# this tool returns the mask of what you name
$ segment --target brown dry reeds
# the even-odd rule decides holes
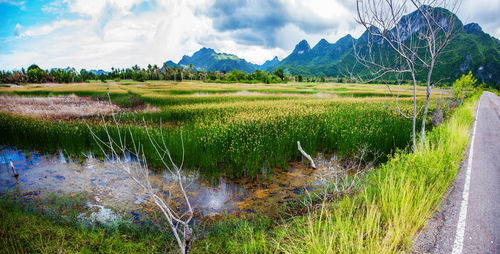
[[[106,101],[101,101],[86,97],[80,97],[72,95],[73,96],[41,97],[30,97],[8,96],[0,96],[0,111],[4,112],[55,119],[64,119],[79,118],[94,115],[120,111],[119,107]]]

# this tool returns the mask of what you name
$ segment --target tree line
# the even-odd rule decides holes
[[[111,68],[111,72],[98,71],[89,71],[83,68],[78,72],[73,69],[59,69],[43,70],[37,64],[32,64],[26,69],[11,71],[0,71],[0,83],[7,83],[17,84],[30,83],[49,83],[53,82],[62,83],[71,83],[86,82],[94,80],[105,82],[108,80],[113,80],[118,81],[122,79],[139,81],[160,80],[180,81],[189,80],[197,80],[207,82],[214,82],[231,83],[235,82],[250,83],[285,83],[289,81],[302,80],[302,76],[285,75],[283,69],[279,69],[271,73],[270,72],[258,70],[253,73],[248,73],[238,70],[234,70],[230,72],[222,71],[204,71],[194,70],[192,65],[186,68],[176,66],[170,67],[165,64],[160,68],[158,65],[148,65],[147,68],[140,68],[137,64],[129,68]]]
[[[165,64],[161,67],[157,65],[148,65],[147,68],[140,68],[137,64],[129,68],[111,68],[111,72],[97,71],[89,71],[83,68],[78,72],[73,69],[59,69],[43,70],[37,64],[32,64],[26,69],[11,71],[0,71],[0,83],[13,84],[38,83],[71,83],[88,82],[93,80],[104,82],[111,80],[118,81],[123,80],[133,80],[141,82],[145,81],[158,80],[175,81],[196,80],[211,83],[267,83],[308,82],[323,82],[354,83],[359,82],[355,79],[351,79],[343,77],[321,77],[294,75],[287,73],[282,69],[278,69],[272,72],[257,70],[252,73],[248,73],[238,70],[233,70],[229,72],[223,71],[205,71],[195,70],[192,65],[185,67],[179,67],[176,65],[170,67]]]

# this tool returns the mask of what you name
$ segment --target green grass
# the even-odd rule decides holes
[[[162,234],[158,231],[145,228],[141,229],[133,226],[123,226],[115,228],[108,228],[100,227],[93,229],[86,228],[77,223],[71,223],[50,217],[36,210],[28,209],[22,207],[15,202],[4,199],[0,199],[0,253],[155,253],[168,251],[175,252],[175,244],[168,234]]]
[[[355,93],[348,93],[346,89],[353,89],[349,86],[317,84],[317,88],[328,89],[333,97],[318,97],[310,92],[297,89],[297,85],[230,85],[216,84],[212,85],[165,83],[158,82],[149,84],[108,85],[104,84],[74,85],[64,85],[52,87],[34,87],[0,90],[0,93],[14,93],[19,95],[46,96],[76,94],[104,99],[108,90],[112,101],[120,105],[129,107],[145,103],[159,108],[154,112],[133,112],[121,114],[120,119],[124,127],[130,127],[133,134],[143,142],[150,163],[155,167],[160,165],[156,153],[149,143],[146,133],[140,126],[146,120],[148,126],[153,127],[153,137],[160,139],[159,126],[162,121],[168,145],[175,159],[180,161],[181,155],[180,135],[179,126],[183,127],[187,167],[199,169],[203,174],[213,176],[225,175],[230,177],[253,176],[261,172],[262,167],[285,167],[289,161],[301,157],[295,143],[300,140],[303,148],[309,153],[323,152],[351,156],[359,144],[367,144],[372,150],[382,154],[381,161],[396,150],[406,147],[410,139],[411,122],[392,111],[394,102],[386,91],[375,86],[358,86]],[[0,114],[0,143],[48,151],[56,151],[60,149],[73,156],[80,156],[91,151],[100,153],[86,126],[80,121],[56,121],[4,114]],[[262,94],[246,96],[230,96],[217,94],[218,91],[254,91]],[[98,118],[90,121],[94,130],[102,137],[106,136]],[[402,97],[400,104],[405,111],[411,109],[411,101]],[[210,91],[207,96],[187,95],[178,91],[189,93]]]
[[[248,221],[244,220],[227,221],[209,233],[207,237],[197,243],[195,249],[201,253],[207,252],[212,253],[397,253],[410,251],[412,240],[438,207],[451,182],[455,179],[458,168],[465,154],[478,97],[476,94],[459,108],[440,126],[428,133],[429,138],[424,149],[416,153],[398,152],[386,163],[380,165],[364,178],[365,185],[354,195],[343,196],[340,200],[323,203],[319,209],[310,212],[303,216],[298,216],[279,222],[270,223],[264,219]]]
[[[439,204],[450,183],[455,177],[469,140],[469,133],[474,115],[478,96],[475,96],[456,109],[444,123],[427,134],[428,138],[424,149],[416,153],[412,153],[402,150],[391,156],[388,162],[381,164],[363,179],[365,184],[356,194],[344,196],[335,202],[326,202],[317,210],[313,210],[305,215],[285,218],[277,222],[267,218],[249,220],[233,218],[227,219],[208,228],[204,236],[196,241],[193,247],[193,253],[383,253],[406,252],[411,249],[411,240],[424,225]],[[56,252],[61,249],[71,252],[158,252],[164,249],[176,251],[171,242],[152,233],[144,240],[138,234],[127,237],[101,229],[92,230],[56,222],[49,218],[23,210],[2,201],[0,207],[2,214],[0,221],[0,239],[3,252]],[[345,137],[356,137],[353,133],[369,134],[369,132],[353,130],[355,126],[362,126],[363,120],[355,119],[357,112],[364,112],[363,117],[374,108],[384,108],[383,104],[379,106],[372,101],[361,107],[361,111],[353,110],[353,115],[344,115],[345,122],[337,123],[351,131]],[[314,114],[305,114],[308,118],[299,119],[291,125],[300,124],[300,121],[318,123],[316,118],[327,122],[328,117],[314,118]],[[239,131],[252,133],[253,125],[260,122],[252,119],[251,124],[241,125],[244,129]],[[371,124],[377,126],[377,119],[368,119],[366,127],[370,130]],[[373,115],[379,118],[388,112],[374,110]],[[351,126],[347,124],[351,120],[362,125]],[[356,102],[348,106],[343,108],[360,107]],[[241,117],[249,111],[244,111],[233,115]],[[268,123],[275,124],[284,122],[271,119]],[[326,107],[326,113],[332,114],[331,107]],[[197,112],[211,111],[202,107]],[[313,103],[311,108],[316,110],[319,106]],[[198,121],[196,116],[193,121],[195,126]],[[388,116],[388,121],[393,121],[392,116]],[[283,125],[275,130],[283,130]],[[265,129],[254,128],[260,132]],[[217,114],[214,119],[221,118]],[[207,113],[200,113],[201,117]],[[289,129],[293,127],[284,125]]]
[[[357,194],[351,197],[347,197],[338,202],[325,204],[320,211],[295,219],[290,223],[281,227],[275,232],[270,244],[277,246],[277,251],[288,253],[358,253],[363,252],[384,253],[405,252],[411,248],[411,240],[415,235],[425,224],[439,204],[450,183],[455,177],[469,140],[469,132],[474,117],[475,107],[478,97],[476,96],[461,107],[441,126],[436,128],[428,134],[429,139],[424,149],[416,153],[399,152],[388,162],[382,165],[371,173],[367,178],[368,185]]]
[[[138,114],[127,114],[123,116],[124,122],[131,127],[134,136],[142,140],[145,145],[146,154],[150,155],[151,163],[155,162],[155,153],[147,140],[146,131],[133,124],[134,120],[142,123],[143,117],[154,123],[153,136],[159,140],[158,124],[161,118],[165,125],[174,125],[165,129],[167,141],[175,158],[179,159],[181,155],[179,126],[183,126],[187,167],[199,167],[205,173],[215,175],[220,174],[219,167],[229,176],[254,175],[261,170],[262,165],[284,167],[289,160],[300,157],[296,147],[296,141],[300,140],[305,150],[313,154],[317,151],[330,152],[336,151],[341,154],[353,154],[358,144],[367,143],[371,148],[384,154],[389,154],[397,148],[406,147],[410,138],[410,122],[396,114],[389,112],[382,101],[336,101],[316,100],[300,102],[289,101],[278,104],[266,102],[247,105],[243,103],[233,103],[193,106],[169,107],[158,113]],[[85,125],[78,121],[55,121],[0,114],[0,131],[5,134],[0,137],[0,142],[4,144],[12,144],[23,147],[34,147],[46,151],[56,151],[61,147],[71,155],[85,154],[89,150],[99,153]],[[105,136],[102,125],[96,124],[92,126],[101,138]]]

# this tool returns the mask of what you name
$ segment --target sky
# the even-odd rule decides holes
[[[160,65],[167,60],[179,61],[183,55],[191,55],[202,47],[212,48],[218,52],[231,53],[257,64],[261,64],[277,55],[281,60],[288,55],[300,40],[306,39],[312,47],[323,37],[332,43],[348,34],[358,37],[362,34],[363,28],[355,22],[356,10],[354,0],[166,0],[0,0],[0,70],[17,70],[36,62],[42,69],[73,67],[77,69],[96,69],[127,68],[137,64],[142,67],[152,64]],[[458,15],[464,23],[476,22],[480,24],[484,31],[500,39],[500,0],[463,0]]]

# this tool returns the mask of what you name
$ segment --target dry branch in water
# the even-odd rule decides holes
[[[9,160],[9,166],[12,170],[15,177],[17,178],[19,175],[16,171],[13,163],[12,160]]]
[[[300,144],[300,141],[297,141],[298,149],[304,157],[305,157],[310,161],[311,165],[312,168],[316,169],[316,166],[311,156],[306,153],[302,148]]]
[[[335,155],[334,168],[326,172],[319,175],[319,179],[320,185],[313,194],[306,189],[305,188],[306,197],[303,201],[303,203],[308,210],[313,210],[324,205],[324,204],[338,199],[345,195],[349,195],[359,191],[365,182],[365,174],[369,173],[374,166],[379,154],[372,150],[365,144],[357,146],[357,152],[353,158],[337,160]],[[374,157],[369,160],[371,153]]]

